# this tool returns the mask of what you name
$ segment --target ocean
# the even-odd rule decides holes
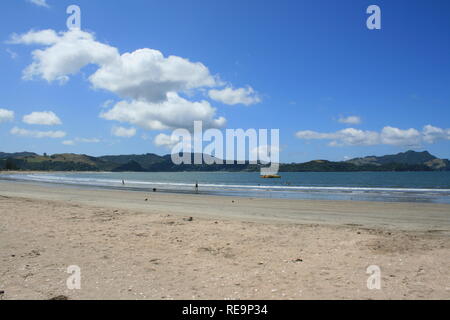
[[[12,174],[0,175],[1,179],[57,184],[71,186],[120,189],[151,192],[167,192],[196,193],[195,185],[198,181],[199,188],[198,192],[204,194],[251,197],[260,198],[279,198],[302,199],[371,201],[400,202],[450,203],[450,172],[335,172],[281,173],[282,179],[262,179],[258,173],[242,172],[235,173],[227,172],[177,172],[139,173],[135,172],[121,173],[84,173],[54,173]]]

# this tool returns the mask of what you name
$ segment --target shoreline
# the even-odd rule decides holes
[[[202,181],[200,185],[200,193],[204,195],[235,197],[248,197],[266,199],[311,200],[319,200],[369,202],[404,203],[450,204],[450,189],[443,188],[393,186],[389,187],[357,185],[340,186],[324,185],[292,185],[287,182],[283,184],[262,184],[257,181],[253,181],[249,184],[230,183],[214,181]],[[30,171],[17,173],[13,172],[0,174],[0,180],[24,183],[36,183],[50,186],[55,185],[79,188],[86,188],[102,190],[116,190],[150,192],[155,191],[173,194],[195,194],[199,193],[194,187],[197,177],[190,177],[194,182],[190,183],[186,180],[166,180],[157,176],[154,181],[151,176],[147,181],[132,176],[126,180],[126,185],[121,185],[124,178],[121,174],[111,177],[104,177],[102,173],[96,172],[97,176],[77,177],[77,173],[72,172],[75,176],[63,172],[46,174],[41,172]]]
[[[129,209],[152,212],[156,211],[207,218],[234,219],[253,222],[273,222],[306,224],[355,225],[370,228],[393,229],[408,231],[437,232],[450,235],[450,204],[399,202],[361,201],[341,200],[305,200],[274,198],[265,198],[203,194],[171,192],[156,192],[115,188],[101,188],[84,186],[43,183],[8,181],[0,180],[0,195],[23,198],[65,202],[104,207]],[[216,203],[216,206],[208,207],[208,203]]]
[[[450,205],[336,201],[263,199],[108,190],[93,190],[0,181],[0,289],[5,291],[2,299],[49,299],[62,295],[70,299],[232,299],[450,299],[450,218]],[[67,266],[78,265],[82,273],[81,290],[70,290],[66,288]],[[381,268],[382,290],[368,290],[366,269],[373,264]]]

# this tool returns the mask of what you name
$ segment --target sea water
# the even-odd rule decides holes
[[[246,197],[308,199],[370,201],[450,203],[450,172],[336,172],[280,173],[282,179],[262,179],[258,172],[153,172],[139,173],[135,172],[123,173],[102,172],[94,173],[46,173],[1,175],[1,179],[47,183],[86,187],[124,189],[151,192],[155,189],[159,192],[172,192],[195,193],[195,183],[199,184],[199,193],[204,194],[241,196]]]

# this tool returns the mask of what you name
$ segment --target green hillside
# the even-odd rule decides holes
[[[153,154],[133,155],[112,155],[97,157],[75,154],[68,154],[40,155],[28,152],[14,153],[0,153],[0,170],[62,171],[110,171],[121,172],[125,171],[142,172],[169,172],[192,171],[229,171],[233,172],[246,171],[259,171],[262,166],[248,163],[240,164],[215,164],[209,165],[205,163],[197,165],[174,165],[170,155],[161,156]],[[450,170],[450,161],[446,159],[439,159],[427,152],[406,151],[407,152],[379,157],[374,156],[359,158],[341,162],[335,162],[324,160],[318,160],[302,163],[280,164],[280,172],[342,172],[365,171],[446,171]],[[195,154],[190,154],[192,161]]]

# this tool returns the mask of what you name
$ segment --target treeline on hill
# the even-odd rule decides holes
[[[28,152],[16,153],[0,153],[0,170],[60,171],[100,171],[123,172],[127,171],[136,172],[167,172],[200,171],[255,172],[260,171],[262,164],[239,164],[207,164],[193,165],[186,164],[176,165],[172,162],[171,155],[161,156],[153,154],[108,156],[96,157],[84,155],[70,154],[40,155]],[[339,172],[384,171],[450,171],[450,162],[445,159],[439,159],[426,152],[409,151],[404,153],[379,157],[374,156],[339,162],[335,162],[323,160],[318,160],[302,163],[280,164],[279,172]],[[190,154],[192,163],[195,154]],[[212,160],[211,156],[204,155]]]

